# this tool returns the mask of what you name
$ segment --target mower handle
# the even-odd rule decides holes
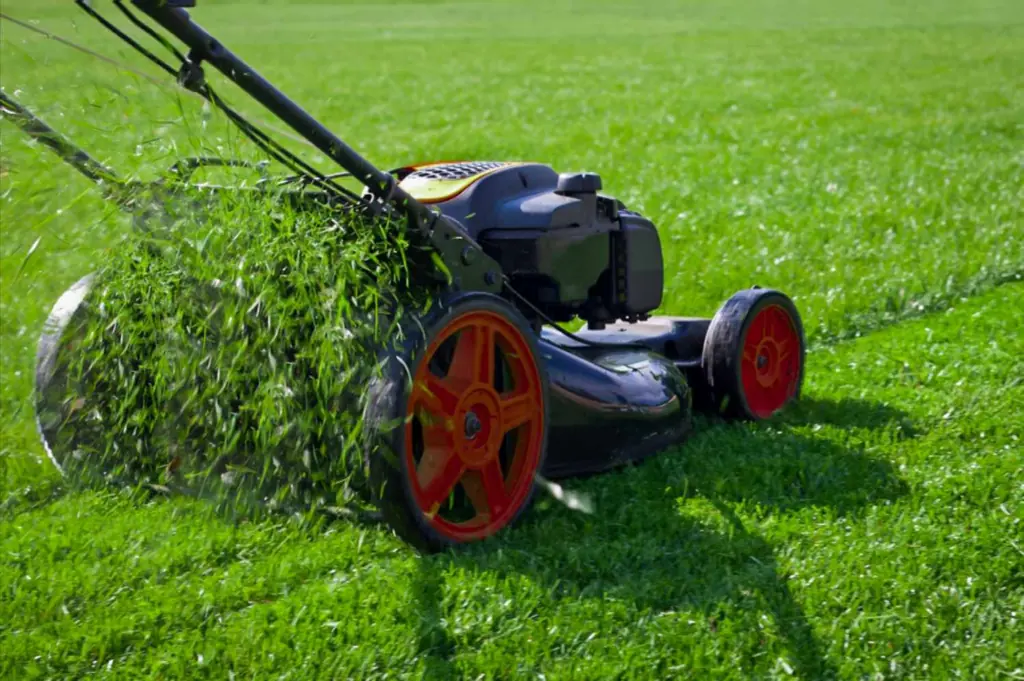
[[[182,7],[195,5],[194,0],[131,0],[132,4],[173,35],[189,48],[187,67],[207,62],[283,121],[323,153],[363,183],[374,196],[384,202],[407,208],[418,222],[429,224],[435,216],[428,208],[399,187],[393,176],[377,168],[264,78],[253,68],[224,46],[194,21]]]
[[[504,287],[500,266],[457,221],[415,199],[401,187],[393,175],[376,167],[360,155],[192,20],[183,7],[193,0],[131,0],[133,5],[187,46],[189,52],[178,74],[179,84],[197,90],[203,87],[202,62],[207,62],[367,187],[370,193],[383,203],[405,211],[412,231],[421,235],[438,254],[444,267],[438,267],[451,289],[500,293]]]
[[[59,132],[52,128],[26,108],[4,92],[0,90],[0,116],[10,120],[31,138],[45,146],[54,152],[83,175],[94,182],[112,185],[124,184],[116,172],[93,158],[85,151]]]

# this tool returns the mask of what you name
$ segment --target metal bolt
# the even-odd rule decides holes
[[[464,428],[465,436],[467,440],[471,440],[482,430],[482,424],[478,416],[473,412],[471,411],[466,414]]]

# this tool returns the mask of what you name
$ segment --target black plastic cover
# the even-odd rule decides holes
[[[582,194],[594,194],[602,189],[602,182],[600,176],[594,173],[585,172],[581,173],[560,173],[556,188],[556,193],[570,196]]]
[[[692,396],[685,377],[670,359],[647,350],[630,347],[590,347],[576,343],[549,329],[544,329],[538,343],[549,379],[549,410],[548,455],[543,472],[546,477],[557,478],[599,472],[641,459],[682,441],[690,431]]]
[[[659,235],[653,223],[639,214],[623,210],[620,214],[622,237],[620,243],[624,245],[625,257],[625,267],[617,273],[618,303],[624,306],[625,311],[630,314],[645,314],[661,306],[663,286],[663,261]],[[625,289],[620,288],[624,283]]]

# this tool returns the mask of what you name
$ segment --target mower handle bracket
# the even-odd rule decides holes
[[[188,52],[187,60],[183,61],[180,67],[176,78],[178,85],[189,91],[200,93],[205,84],[205,73],[201,65],[202,59],[202,54],[193,49]]]

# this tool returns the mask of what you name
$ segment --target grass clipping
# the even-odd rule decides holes
[[[380,370],[380,353],[403,339],[402,326],[430,305],[430,289],[411,285],[410,251],[400,225],[328,209],[294,210],[286,200],[257,194],[208,197],[201,212],[191,206],[175,217],[165,209],[160,229],[139,230],[119,246],[95,277],[86,301],[61,339],[62,375],[45,401],[55,409],[41,409],[41,420],[68,479],[79,482],[113,481],[126,486],[184,491],[212,499],[250,515],[264,509],[349,509],[367,498],[362,416],[367,388]]]

